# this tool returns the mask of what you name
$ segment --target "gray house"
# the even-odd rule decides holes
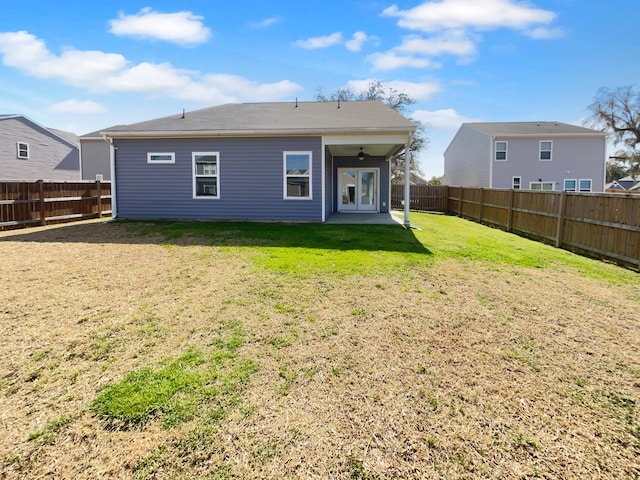
[[[101,132],[111,144],[112,207],[116,218],[226,219],[239,220],[325,221],[332,212],[390,212],[390,158],[405,148],[415,130],[414,124],[381,102],[371,101],[309,102],[229,104],[108,129]]]
[[[0,115],[0,180],[12,180],[33,181],[41,179],[46,180],[80,180],[79,150],[75,134],[44,127],[23,115],[13,114]]]
[[[443,183],[449,185],[493,188],[593,192],[603,192],[605,178],[606,134],[595,130],[558,122],[507,122],[503,123],[463,123],[444,153],[444,172]]]
[[[110,146],[100,131],[96,131],[78,137],[80,148],[80,154],[81,174],[83,180],[90,180],[111,181],[110,154]]]

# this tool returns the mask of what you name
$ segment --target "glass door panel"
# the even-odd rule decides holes
[[[373,211],[377,210],[377,191],[376,172],[373,170],[359,170],[359,188],[360,186],[359,204],[358,209],[362,211]]]

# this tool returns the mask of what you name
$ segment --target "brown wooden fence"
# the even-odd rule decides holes
[[[28,226],[67,222],[111,215],[111,182],[87,181],[65,182],[50,182],[41,180],[34,182],[0,182],[0,230],[14,229]]]
[[[447,198],[445,212],[493,226],[589,256],[610,260],[640,270],[640,196],[614,193],[540,192],[536,191],[492,189],[442,186],[430,191],[434,198],[437,192]],[[427,199],[420,193],[423,187],[411,186],[411,196],[416,191],[418,199],[411,202],[411,210],[440,211],[442,198]],[[401,202],[394,203],[394,198],[402,199],[403,185],[392,186],[392,208],[402,208]],[[424,201],[434,202],[425,206]]]
[[[447,186],[411,185],[410,190],[410,210],[425,211],[448,212],[448,188]],[[404,204],[404,185],[391,185],[391,206],[395,209],[402,209]]]

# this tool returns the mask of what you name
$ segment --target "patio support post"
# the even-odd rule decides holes
[[[407,143],[405,146],[404,185],[404,225],[407,229],[411,227],[409,214],[410,208],[410,174],[411,152],[410,148],[412,141],[412,135],[410,132]]]

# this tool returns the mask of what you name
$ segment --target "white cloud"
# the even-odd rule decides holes
[[[440,84],[433,82],[418,82],[396,81],[386,81],[381,83],[383,83],[384,87],[393,89],[400,93],[405,93],[415,100],[420,101],[427,100],[441,90]],[[380,81],[377,79],[363,79],[361,80],[352,80],[347,83],[347,88],[357,92],[366,91],[371,84]]]
[[[289,97],[295,92],[302,89],[298,84],[285,80],[273,83],[258,83],[242,77],[232,75],[203,73],[196,71],[179,69],[168,63],[157,64],[145,62],[134,65],[121,55],[94,51],[67,50],[58,56],[50,52],[43,41],[25,31],[0,33],[0,52],[4,65],[15,68],[33,77],[57,80],[65,84],[97,92],[119,92],[138,93],[148,95],[162,95],[172,98],[191,101],[200,104],[212,104],[224,102],[276,100]]]
[[[403,67],[422,68],[439,68],[441,65],[432,61],[432,60],[409,55],[401,55],[392,50],[387,52],[380,52],[369,55],[366,59],[372,64],[375,69],[380,70],[391,70]]]
[[[404,10],[395,5],[390,6],[382,12],[383,16],[398,18],[398,26],[427,33],[430,36],[412,35],[404,37],[402,44],[386,52],[371,55],[368,59],[378,70],[388,70],[403,67],[423,68],[441,66],[432,62],[431,58],[446,55],[457,56],[459,64],[466,64],[474,60],[477,53],[477,44],[483,39],[478,32],[505,28],[518,30],[532,38],[539,39],[557,38],[563,35],[563,29],[548,26],[556,20],[556,14],[551,11],[537,8],[525,1],[513,0],[435,0],[425,1],[416,7]]]
[[[417,110],[413,113],[412,118],[428,124],[435,130],[457,130],[462,123],[478,121],[459,114],[453,109],[441,109],[433,111],[425,110]]]
[[[211,37],[211,31],[202,22],[203,18],[188,11],[184,11],[172,13],[161,13],[153,11],[151,7],[145,7],[136,14],[128,15],[120,12],[117,19],[110,20],[110,32],[116,35],[155,39],[186,45],[192,45],[205,42]]]
[[[415,35],[408,36],[404,38],[402,44],[394,49],[400,52],[411,54],[418,54],[428,56],[437,56],[445,54],[449,54],[462,57],[475,55],[477,51],[475,45],[463,30],[448,30],[436,36],[425,38]]]
[[[281,17],[270,17],[259,21],[250,23],[250,26],[258,29],[265,28],[278,23],[281,21]]]
[[[371,38],[366,35],[366,33],[361,31],[354,32],[353,38],[345,43],[345,47],[350,51],[356,52],[361,51],[363,44]]]
[[[470,28],[487,29],[509,28],[524,29],[536,24],[548,24],[555,20],[556,14],[550,11],[532,7],[527,4],[513,0],[443,0],[425,2],[418,6],[407,10],[401,10],[395,4],[383,11],[382,16],[397,17],[399,26],[410,29],[432,32],[448,29]]]
[[[565,36],[565,31],[560,28],[554,28],[539,27],[526,31],[523,33],[531,38],[538,40],[539,39],[543,40],[548,39],[554,39],[561,38]]]
[[[305,40],[301,40],[294,42],[294,45],[307,49],[317,49],[330,47],[342,43],[342,33],[338,32],[334,33],[329,35],[324,36],[312,37]]]
[[[70,99],[50,106],[48,109],[56,113],[61,113],[68,114],[66,113],[79,114],[94,114],[106,112],[107,108],[103,105],[93,101],[89,100],[82,101],[74,99]]]

